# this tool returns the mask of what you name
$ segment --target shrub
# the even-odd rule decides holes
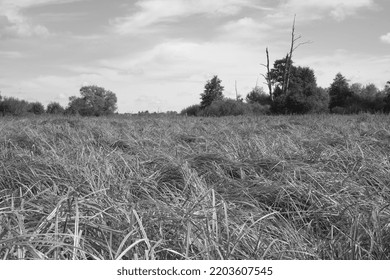
[[[339,114],[346,114],[347,112],[346,108],[338,106],[336,106],[332,108],[331,111],[332,113]]]
[[[35,103],[30,103],[29,106],[28,112],[32,113],[36,115],[40,115],[45,113],[45,109],[43,105],[39,102],[33,102]]]
[[[198,116],[200,112],[201,108],[200,110],[200,105],[196,104],[194,105],[192,105],[182,110],[180,114],[182,115],[193,116]]]
[[[66,111],[65,110],[59,103],[55,102],[51,102],[51,103],[47,105],[46,113],[51,114],[62,114]]]
[[[264,88],[258,87],[256,85],[256,87],[252,89],[252,91],[248,93],[246,97],[246,101],[249,103],[258,103],[262,105],[270,105],[271,103],[271,99],[269,95],[270,94],[265,93],[263,89]]]
[[[262,105],[259,103],[254,103],[250,104],[246,104],[247,109],[245,114],[254,115],[265,115],[270,114],[271,110],[271,106],[269,105]]]
[[[29,108],[29,104],[28,102],[24,100],[20,100],[16,98],[10,97],[5,97],[1,103],[0,101],[0,112],[1,110],[3,116],[7,115],[8,114],[16,116],[19,116],[27,114]]]
[[[206,107],[205,109],[201,111],[201,115],[204,116],[227,116],[231,115],[235,116],[240,115],[244,115],[246,111],[246,104],[242,102],[232,99],[224,99],[220,100],[216,100],[212,102],[210,106]]]

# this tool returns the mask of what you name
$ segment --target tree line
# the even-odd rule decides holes
[[[51,102],[45,108],[43,104],[39,102],[29,102],[12,97],[2,97],[0,94],[0,114],[3,116],[9,115],[16,116],[22,116],[30,114],[38,115],[47,114],[64,114],[69,115],[92,116],[96,116],[109,115],[115,113],[117,109],[117,99],[116,94],[111,91],[105,89],[94,85],[92,86],[85,86],[80,88],[80,97],[74,96],[70,97],[68,105],[65,108],[57,102]]]
[[[363,112],[390,112],[390,80],[386,85],[384,89],[380,91],[373,83],[365,86],[357,83],[350,85],[347,80],[341,73],[337,74],[329,88],[325,89],[317,86],[316,78],[313,70],[308,67],[295,66],[292,59],[294,51],[299,47],[310,42],[300,42],[301,36],[295,36],[295,16],[291,33],[291,42],[289,51],[284,58],[276,60],[271,69],[268,46],[266,50],[267,63],[262,65],[266,67],[267,73],[263,74],[268,88],[267,94],[262,87],[255,86],[247,95],[245,101],[236,94],[236,99],[226,98],[223,94],[224,88],[221,84],[221,80],[216,76],[207,82],[201,96],[201,102],[186,108],[182,110],[181,114],[196,116],[217,116],[251,114],[261,113],[286,114],[325,113],[327,112],[348,114]]]
[[[377,113],[375,112],[390,113],[390,81],[388,81],[384,88],[380,90],[373,84],[363,85],[359,83],[354,83],[350,85],[347,79],[340,72],[336,75],[331,85],[326,89],[317,86],[316,79],[314,72],[311,68],[291,65],[290,81],[287,90],[283,91],[282,86],[284,69],[286,65],[285,59],[275,60],[274,66],[270,71],[270,79],[272,87],[272,96],[261,87],[256,86],[246,95],[245,100],[239,95],[234,99],[225,97],[223,93],[224,89],[222,85],[222,81],[216,76],[206,82],[203,93],[200,94],[201,103],[184,108],[181,112],[182,115],[194,116],[219,116],[234,115],[257,114],[295,114],[318,113],[355,114],[362,112]]]

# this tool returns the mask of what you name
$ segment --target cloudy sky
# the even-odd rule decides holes
[[[297,17],[296,33],[313,43],[299,47],[294,54],[294,64],[314,68],[319,86],[328,87],[338,71],[352,82],[373,83],[382,88],[390,78],[390,1],[385,0],[134,0],[0,0],[0,91],[3,96],[11,96],[32,101],[39,101],[46,105],[52,100],[66,105],[70,96],[79,94],[80,86],[95,84],[117,93],[119,112],[157,111],[178,110],[199,102],[199,95],[203,90],[205,82],[215,75],[220,77],[225,88],[225,96],[235,97],[235,80],[240,95],[245,95],[257,84],[262,85],[264,69],[260,64],[266,62],[265,47],[269,47],[271,60],[280,59],[289,49],[291,26],[295,13]]]

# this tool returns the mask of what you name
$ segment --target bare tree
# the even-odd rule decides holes
[[[293,53],[296,49],[302,45],[306,44],[311,43],[311,41],[307,41],[296,44],[302,37],[301,35],[295,37],[295,29],[296,15],[294,15],[294,19],[292,27],[291,37],[291,41],[290,52],[287,54],[286,59],[286,63],[285,74],[282,87],[282,91],[285,95],[286,94],[289,86],[291,70]]]
[[[273,102],[273,98],[272,85],[271,76],[269,64],[269,55],[268,46],[266,49],[267,62],[266,66],[265,64],[261,64],[266,67],[267,71],[267,73],[266,75],[262,74],[263,77],[265,78],[266,82],[265,84],[267,84],[269,91],[270,98]]]
[[[290,80],[292,61],[293,52],[300,46],[306,44],[311,43],[311,41],[307,41],[299,43],[296,43],[303,37],[300,35],[296,37],[295,33],[295,29],[296,15],[294,15],[294,19],[292,27],[291,37],[291,41],[290,50],[287,54],[285,59],[286,63],[283,74],[282,89],[282,94],[286,94],[289,86]],[[270,97],[273,102],[274,99],[272,87],[272,81],[269,63],[269,55],[268,46],[266,49],[267,64],[260,64],[267,68],[267,73],[266,75],[262,74],[266,81],[265,84],[267,84],[269,92]]]

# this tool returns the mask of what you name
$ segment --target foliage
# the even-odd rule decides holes
[[[253,104],[253,103],[257,103],[263,105],[270,105],[271,103],[271,99],[269,95],[270,94],[265,93],[264,89],[261,87],[256,86],[256,87],[251,90],[247,95],[246,98],[246,102]]]
[[[274,93],[274,100],[271,105],[271,108],[274,113],[295,113],[302,114],[311,112],[313,113],[326,112],[328,107],[329,99],[327,92],[323,89],[317,87],[316,78],[313,70],[308,67],[291,66],[290,80],[289,87],[285,95],[281,88],[281,84],[283,81],[283,75],[285,75],[285,71],[286,59],[282,59],[276,61],[271,72],[272,81],[275,86]]]
[[[383,108],[385,112],[389,113],[390,111],[390,81],[388,81],[385,86],[385,87],[382,92],[384,97],[384,108]]]
[[[200,105],[196,104],[194,105],[192,105],[182,110],[180,114],[182,115],[191,116],[198,116],[201,109],[200,110]]]
[[[69,103],[66,109],[65,110],[65,114],[70,115],[77,115],[86,116],[90,114],[90,108],[87,107],[86,102],[83,98],[79,98],[75,96],[73,96],[69,98]]]
[[[365,86],[356,83],[351,85],[350,90],[352,94],[348,101],[348,105],[346,107],[348,113],[371,112],[372,113],[382,111],[384,111],[385,107],[385,96],[386,96],[384,92],[379,90],[374,84],[369,84]]]
[[[200,105],[201,109],[204,109],[211,105],[212,101],[219,100],[223,98],[223,92],[224,88],[221,84],[221,80],[217,77],[219,76],[214,76],[211,80],[207,81],[206,85],[205,86],[204,91],[201,95],[201,101]]]
[[[316,87],[315,89],[314,87],[312,94],[309,95],[306,102],[307,102],[309,108],[308,112],[311,113],[325,113],[329,111],[328,106],[330,98],[328,92],[324,89],[320,87]]]
[[[117,106],[117,99],[116,94],[112,92],[103,88],[93,85],[95,86],[83,86],[80,90],[81,97],[76,97],[74,96],[69,98],[69,103],[65,113],[72,114],[79,114],[82,116],[96,116],[107,115],[115,113]]]
[[[224,98],[226,99],[218,99],[213,101],[209,106],[202,110],[201,115],[204,116],[214,116],[218,117],[225,116],[230,116],[228,115],[236,116],[245,114],[246,110],[246,104],[243,103],[234,99]]]
[[[29,104],[28,102],[24,100],[20,100],[16,98],[10,97],[4,97],[2,101],[0,103],[0,113],[1,111],[3,116],[4,116],[8,114],[15,116],[21,116],[27,114],[29,108]]]
[[[271,83],[273,86],[281,88],[284,80],[284,76],[286,75],[286,64],[287,59],[286,58],[282,58],[282,59],[275,60],[273,68],[270,71]],[[293,61],[291,61],[291,71],[294,72],[295,65],[294,67],[293,65]]]
[[[271,106],[269,105],[262,105],[259,103],[250,103],[246,105],[245,115],[266,115],[270,114],[271,110],[270,111]]]
[[[332,84],[330,85],[329,92],[330,99],[329,108],[331,109],[337,106],[338,107],[346,107],[347,105],[347,100],[351,98],[352,97],[352,93],[349,87],[349,85],[347,80],[341,73],[337,73],[335,77]]]
[[[66,111],[65,110],[59,103],[55,102],[52,102],[47,105],[46,113],[51,114],[62,114]]]
[[[28,112],[32,113],[36,115],[40,115],[45,113],[45,109],[42,103],[38,102],[32,102],[34,103],[30,103],[29,106]]]

